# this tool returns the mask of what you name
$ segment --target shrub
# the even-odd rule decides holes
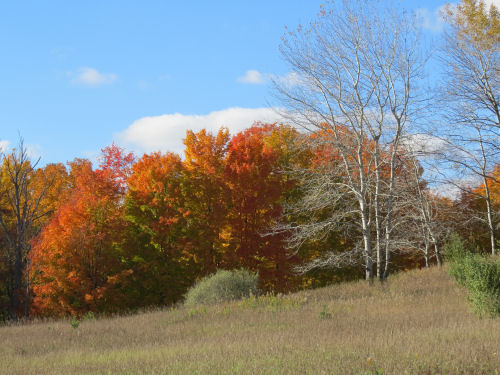
[[[481,315],[485,315],[496,316],[500,315],[500,259],[492,259],[488,256],[482,256],[478,254],[468,254],[464,265],[465,281],[465,285],[469,291],[469,299],[474,306],[476,311]]]
[[[459,283],[467,288],[469,293],[469,299],[478,315],[500,316],[500,257],[496,258],[473,253],[465,249],[463,242],[458,235],[452,235],[445,247],[445,253],[450,261],[449,272]]]
[[[449,263],[449,272],[460,284],[465,286],[465,264],[467,260],[467,254],[470,253],[466,250],[464,242],[460,236],[456,233],[452,233],[443,247],[443,253],[446,259]]]
[[[258,295],[257,285],[258,281],[258,275],[244,269],[239,270],[219,270],[214,274],[204,278],[194,285],[186,294],[185,303],[186,306],[194,306],[202,304],[206,305],[219,303],[221,302],[239,299],[252,295]]]
[[[73,329],[77,329],[79,326],[81,322],[80,320],[75,317],[73,317],[70,323]]]

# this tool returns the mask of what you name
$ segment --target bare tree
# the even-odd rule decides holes
[[[488,228],[492,255],[496,253],[496,226],[498,219],[493,207],[490,185],[500,183],[492,173],[494,168],[500,161],[500,149],[498,145],[498,136],[492,132],[490,128],[486,128],[471,118],[470,122],[464,122],[459,129],[460,133],[456,133],[456,129],[452,128],[447,135],[449,144],[448,151],[444,156],[447,161],[452,163],[454,172],[458,177],[447,177],[446,181],[463,193],[471,195],[484,202],[485,209],[478,212],[467,211],[472,215],[471,219],[485,223]],[[462,107],[460,113],[465,111],[467,107]]]
[[[336,265],[351,261],[361,252],[367,280],[374,278],[373,265],[376,259],[378,276],[381,280],[388,275],[390,266],[392,220],[395,185],[396,160],[401,140],[419,106],[417,81],[420,77],[425,59],[420,55],[419,38],[413,17],[398,9],[384,6],[383,2],[362,0],[344,1],[340,4],[332,3],[329,9],[323,7],[316,21],[285,36],[281,48],[282,55],[292,68],[296,78],[292,83],[278,80],[274,81],[278,98],[287,106],[290,121],[313,133],[321,134],[315,140],[338,151],[340,161],[330,172],[309,181],[320,184],[319,192],[305,199],[313,201],[349,196],[344,202],[356,202],[355,206],[347,210],[348,214],[357,216],[356,222],[362,239],[362,248],[354,247],[350,254],[329,254],[317,264]],[[320,228],[333,228],[343,221],[337,213],[327,220],[308,224],[309,229],[301,233],[312,235]],[[316,203],[310,202],[304,207],[315,207]],[[293,244],[301,243],[295,236]],[[375,232],[375,242],[371,236]]]
[[[29,280],[25,278],[25,272],[28,265],[28,254],[31,248],[30,240],[33,236],[37,222],[47,213],[42,210],[41,203],[47,188],[35,193],[32,184],[32,176],[38,161],[32,163],[22,138],[17,148],[9,154],[4,154],[2,158],[0,189],[0,232],[3,236],[5,243],[4,250],[8,270],[7,291],[9,302],[9,318],[16,321],[20,314],[28,315]]]
[[[417,248],[421,248],[420,244],[423,240],[424,244],[423,251],[426,267],[429,267],[430,259],[435,257],[438,265],[442,266],[442,256],[439,247],[440,240],[447,234],[447,230],[439,219],[438,214],[443,211],[442,207],[438,207],[440,198],[434,195],[428,188],[422,178],[423,169],[417,157],[428,157],[428,155],[420,153],[413,147],[409,146],[410,157],[409,159],[410,165],[410,172],[407,184],[410,188],[411,192],[408,196],[409,200],[413,198],[413,206],[416,212],[415,223],[420,229],[420,235],[417,239]],[[431,246],[434,251],[434,255],[431,255]]]
[[[344,183],[345,167],[338,153],[329,146],[328,141],[320,137],[312,137],[300,134],[292,150],[295,155],[305,153],[313,157],[313,161],[304,165],[294,165],[288,170],[284,171],[296,184],[299,196],[284,203],[285,213],[282,221],[274,227],[274,232],[285,232],[288,236],[288,246],[297,251],[305,244],[309,242],[320,243],[327,243],[331,235],[340,234],[345,238],[361,239],[360,241],[353,241],[353,248],[349,252],[339,253],[332,250],[324,257],[315,259],[308,263],[298,266],[296,270],[303,273],[316,268],[331,267],[339,267],[358,265],[362,259],[364,245],[362,239],[362,229],[359,223],[359,208],[358,203],[350,188]],[[311,154],[311,150],[317,150],[317,155]]]
[[[463,0],[460,4],[447,10],[447,19],[450,26],[445,35],[442,59],[447,68],[447,80],[444,91],[443,100],[447,106],[446,114],[448,122],[451,126],[447,138],[453,152],[447,154],[447,159],[452,162],[463,175],[472,177],[473,182],[484,184],[484,192],[471,188],[461,183],[460,188],[472,192],[485,202],[486,212],[478,218],[486,222],[489,230],[492,254],[496,254],[496,220],[490,193],[490,186],[497,183],[492,174],[493,167],[500,162],[500,16],[497,8],[493,4],[489,10],[483,1]]]

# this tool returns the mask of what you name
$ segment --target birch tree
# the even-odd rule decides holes
[[[473,192],[485,202],[486,211],[477,218],[485,221],[489,230],[492,255],[496,253],[496,218],[492,207],[490,189],[492,183],[497,183],[492,174],[493,167],[500,159],[500,17],[498,9],[493,5],[488,9],[483,0],[463,0],[456,7],[448,6],[446,16],[450,27],[445,34],[445,41],[442,60],[447,68],[443,100],[447,105],[446,118],[451,127],[448,133],[448,139],[452,152],[446,156],[464,176],[471,176],[473,182],[482,183],[485,187],[484,192]],[[468,186],[462,184],[460,188],[472,192]]]
[[[274,82],[278,97],[288,110],[290,121],[310,132],[322,135],[315,138],[316,147],[327,146],[338,153],[339,163],[309,181],[308,186],[317,192],[306,197],[304,209],[324,206],[328,202],[335,206],[337,197],[350,197],[340,202],[355,202],[355,206],[348,208],[345,214],[357,217],[353,224],[358,228],[362,241],[361,247],[355,246],[349,253],[337,254],[331,253],[316,262],[318,266],[338,266],[351,262],[360,254],[365,268],[366,280],[374,277],[374,263],[378,264],[376,271],[379,280],[388,276],[390,267],[391,242],[396,160],[402,137],[411,123],[410,119],[419,109],[418,84],[425,60],[420,54],[418,31],[412,16],[401,10],[387,6],[383,2],[362,0],[345,1],[322,8],[318,18],[308,26],[286,33],[281,46],[281,54],[293,70],[293,82],[278,79]],[[327,230],[343,224],[344,216],[336,213],[327,219],[306,225],[307,231],[296,228],[291,245],[299,245],[298,233],[305,238],[316,235],[318,229]],[[311,184],[315,181],[319,184],[315,189]]]
[[[425,158],[427,155],[418,152],[415,147],[410,146],[409,151],[411,155],[409,159],[410,165],[407,186],[409,186],[410,191],[408,195],[408,200],[413,200],[412,205],[415,212],[414,224],[421,230],[416,239],[417,242],[416,247],[422,250],[424,257],[426,267],[429,267],[431,258],[435,257],[438,265],[442,266],[442,257],[439,246],[439,242],[447,235],[447,228],[444,227],[444,223],[439,220],[439,213],[445,211],[442,204],[443,199],[432,193],[421,178],[423,171],[421,164],[418,159],[419,156]],[[423,240],[424,248],[420,248]],[[433,255],[431,255],[431,247],[433,250]]]

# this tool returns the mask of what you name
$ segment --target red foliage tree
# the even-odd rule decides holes
[[[277,125],[264,125],[260,124],[252,127],[234,136],[229,144],[225,170],[224,175],[231,192],[231,203],[228,215],[228,227],[225,235],[228,247],[231,251],[226,252],[226,264],[235,267],[246,267],[259,272],[261,285],[264,289],[281,291],[290,289],[292,284],[291,269],[292,261],[289,257],[285,248],[283,235],[269,234],[271,228],[282,212],[281,199],[287,187],[282,175],[278,173],[278,161],[280,157],[280,150],[272,147],[264,140],[277,129]]]

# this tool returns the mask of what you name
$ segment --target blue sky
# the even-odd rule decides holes
[[[0,142],[16,144],[19,133],[35,155],[42,157],[42,163],[65,162],[76,157],[94,158],[100,149],[114,141],[138,152],[160,149],[179,151],[186,128],[216,128],[224,124],[234,131],[251,125],[254,120],[272,120],[276,115],[268,107],[270,96],[268,81],[269,76],[287,76],[289,69],[281,59],[278,48],[285,24],[293,28],[314,18],[322,1],[311,0],[143,1],[5,1],[0,2],[0,45],[3,51],[0,63]],[[435,12],[445,1],[402,1],[408,9],[420,9],[429,35],[438,34],[440,27]]]

